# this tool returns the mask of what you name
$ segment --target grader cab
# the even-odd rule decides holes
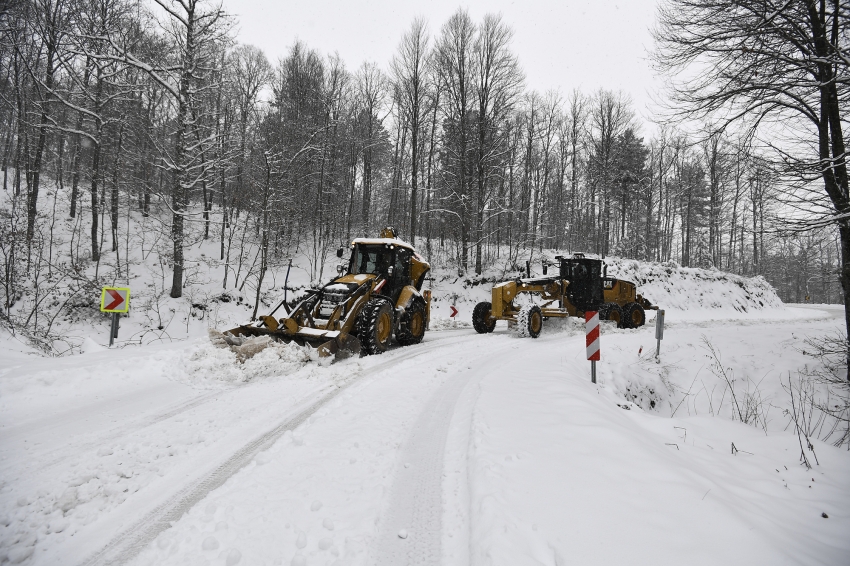
[[[600,259],[587,258],[582,254],[575,254],[570,258],[556,256],[557,275],[548,276],[547,272],[550,264],[544,260],[542,277],[520,278],[499,283],[492,288],[492,301],[478,303],[473,312],[473,326],[478,333],[492,333],[497,320],[505,320],[516,325],[519,334],[535,338],[539,336],[544,318],[565,318],[571,316],[582,316],[589,311],[598,311],[601,320],[611,320],[622,328],[636,328],[645,324],[645,310],[659,308],[637,293],[635,283],[607,276],[603,263]],[[533,297],[527,305],[519,306],[515,301],[521,293]]]
[[[430,316],[430,292],[421,290],[430,266],[409,244],[399,239],[393,228],[383,229],[380,238],[360,238],[352,241],[348,264],[338,266],[339,275],[321,288],[309,290],[306,296],[291,308],[283,301],[255,324],[243,325],[214,337],[214,342],[223,347],[240,347],[247,338],[269,336],[272,340],[316,347],[321,357],[333,356],[342,357],[354,354],[381,354],[388,348],[393,334],[400,345],[416,344],[422,340]],[[345,251],[341,247],[336,253],[340,259]]]

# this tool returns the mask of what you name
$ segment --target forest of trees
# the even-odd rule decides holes
[[[345,61],[341,55],[321,53],[292,37],[286,56],[276,61],[234,37],[234,20],[219,3],[191,0],[14,0],[0,4],[0,155],[3,192],[0,221],[3,309],[6,317],[25,287],[42,277],[95,277],[103,256],[121,264],[129,254],[129,215],[148,217],[169,240],[161,260],[168,270],[170,297],[181,297],[187,283],[184,249],[202,239],[218,241],[219,259],[229,267],[242,260],[245,241],[258,248],[257,287],[267,271],[297,252],[306,254],[318,281],[325,258],[352,237],[375,234],[380,226],[391,225],[429,256],[438,248],[469,277],[495,266],[518,266],[552,248],[726,270],[771,281],[784,301],[843,302],[840,275],[841,242],[835,223],[789,223],[787,218],[819,212],[804,205],[781,160],[746,129],[723,128],[707,120],[697,129],[666,120],[653,126],[641,122],[628,93],[605,90],[538,93],[526,87],[521,63],[511,48],[511,25],[496,14],[474,20],[463,8],[433,30],[424,19],[399,32],[399,47],[390,61]],[[54,240],[56,217],[74,219],[71,242]],[[239,286],[242,269],[226,268],[222,288]],[[44,204],[46,185],[57,185],[64,198]]]

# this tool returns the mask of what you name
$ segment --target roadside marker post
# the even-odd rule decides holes
[[[426,320],[425,329],[430,331],[430,314],[432,294],[432,290],[424,290],[422,293],[425,300],[426,306]]]
[[[100,311],[112,314],[111,321],[109,347],[113,345],[114,339],[118,337],[119,321],[119,314],[128,312],[129,308],[130,292],[130,288],[104,287],[102,289]]]
[[[600,338],[599,315],[597,311],[585,311],[586,333],[586,348],[587,358],[591,363],[591,371],[592,383],[596,384],[596,362],[601,359]]]
[[[663,338],[665,310],[657,310],[656,321],[655,337],[657,341],[656,361],[658,362],[660,353],[660,343]]]
[[[458,295],[453,293],[452,298],[452,303],[450,307],[451,312],[450,317],[453,323],[453,327],[456,328],[457,326],[457,319],[455,318],[459,311],[457,309],[455,305],[457,300]]]

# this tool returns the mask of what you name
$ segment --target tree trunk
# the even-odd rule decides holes
[[[92,261],[98,262],[100,258],[100,245],[98,237],[98,185],[100,174],[101,143],[95,143],[93,151],[91,176],[92,175],[90,192],[91,194],[91,211],[92,215],[91,230],[92,254]]]
[[[111,208],[110,212],[111,222],[112,244],[112,251],[117,252],[118,248],[118,224],[119,192],[118,185],[119,185],[121,161],[120,162],[123,142],[124,120],[122,120],[119,129],[119,133],[116,150],[115,161],[115,167],[113,173],[111,196]]]
[[[48,41],[45,75],[45,95],[42,105],[39,126],[39,134],[31,170],[32,179],[27,208],[27,228],[26,237],[28,242],[32,241],[34,234],[34,226],[37,213],[37,202],[39,194],[39,188],[42,158],[47,136],[49,106],[52,95],[54,72],[54,59],[56,46],[52,41]]]

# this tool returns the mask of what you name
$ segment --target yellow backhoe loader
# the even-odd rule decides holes
[[[267,336],[276,341],[292,342],[317,348],[319,357],[379,354],[387,350],[393,335],[400,346],[420,343],[428,325],[430,314],[430,292],[421,290],[430,266],[408,243],[398,238],[394,228],[385,228],[378,238],[362,238],[351,241],[348,265],[338,265],[338,276],[321,288],[307,291],[307,295],[290,309],[283,300],[267,315],[261,316],[259,322],[240,326],[214,337],[213,342],[223,347],[240,348],[249,337]],[[345,251],[341,247],[336,253],[340,259]]]

